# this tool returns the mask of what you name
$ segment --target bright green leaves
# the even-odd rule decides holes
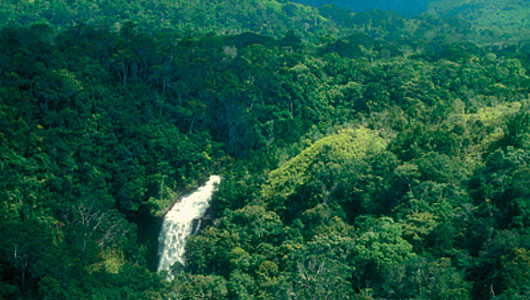
[[[335,193],[340,193],[347,196],[357,192],[363,187],[351,185],[351,180],[357,177],[361,181],[363,176],[370,176],[365,172],[369,168],[364,160],[384,150],[385,146],[384,140],[368,129],[348,129],[320,140],[275,170],[271,172],[268,182],[262,187],[262,199],[272,209],[279,212],[285,218],[293,218],[297,214],[320,203],[325,203],[335,201],[344,202],[350,199],[334,199]]]
[[[407,216],[403,221],[404,221],[403,235],[410,236],[412,240],[422,240],[426,236],[431,233],[438,223],[435,216],[427,212],[415,212]]]
[[[357,265],[373,268],[379,272],[385,266],[396,264],[413,256],[412,247],[407,241],[402,238],[402,225],[394,222],[391,218],[384,217],[377,219],[373,219],[369,217],[364,217],[356,222],[360,227],[360,231],[359,235],[355,240],[355,245],[353,250],[354,254],[354,259],[358,262]]]
[[[244,271],[248,271],[248,270],[250,266],[250,260],[251,258],[248,252],[247,252],[243,249],[239,247],[236,247],[231,250],[229,254],[230,260],[229,262],[231,266],[235,269]]]
[[[386,217],[375,219],[368,217],[361,217],[357,220],[360,227],[358,235],[355,239],[352,253],[355,269],[353,273],[353,282],[358,292],[357,297],[364,299],[394,298],[401,299],[470,299],[469,292],[470,285],[465,280],[463,274],[456,269],[449,258],[442,257],[436,260],[431,260],[412,251],[412,245],[402,238],[406,231],[401,224],[397,223]]]

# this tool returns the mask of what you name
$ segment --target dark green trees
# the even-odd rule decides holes
[[[529,173],[528,60],[525,45],[500,48],[479,46],[459,40],[469,29],[457,21],[445,22],[435,18],[407,19],[384,13],[355,14],[323,7],[321,16],[314,9],[286,2],[214,2],[215,14],[205,1],[174,3],[161,1],[99,2],[88,8],[80,1],[51,3],[47,1],[21,2],[6,1],[0,7],[8,22],[31,22],[42,17],[59,26],[3,27],[0,33],[0,299],[314,299],[520,299],[528,298],[529,203],[528,184]],[[145,223],[162,215],[178,195],[194,188],[208,173],[220,173],[224,178],[200,233],[189,238],[185,264],[173,266],[175,276],[171,282],[148,270],[156,259],[156,226]],[[99,24],[68,26],[79,15]],[[116,18],[100,24],[98,8]],[[240,32],[249,28],[272,36]],[[202,34],[205,29],[228,34]]]

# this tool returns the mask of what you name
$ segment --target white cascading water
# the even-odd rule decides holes
[[[199,220],[197,227],[200,226],[200,220],[209,206],[209,202],[222,178],[216,175],[212,175],[206,183],[191,194],[185,197],[181,198],[180,202],[176,203],[164,218],[161,232],[159,236],[159,251],[160,259],[158,267],[158,271],[169,270],[173,264],[177,262],[184,263],[183,258],[186,238],[192,233],[194,220]],[[195,232],[199,229],[195,227]]]

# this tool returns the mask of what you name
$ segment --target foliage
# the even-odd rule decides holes
[[[3,23],[0,32],[0,299],[490,299],[525,299],[529,297],[530,201],[528,183],[530,176],[529,58],[526,44],[485,46],[489,38],[476,38],[469,23],[426,15],[410,19],[383,12],[354,13],[331,6],[315,8],[283,1],[34,1],[3,1],[0,6]],[[222,174],[222,181],[200,232],[187,238],[185,264],[173,266],[175,276],[170,280],[155,272],[157,223],[174,200],[199,184],[210,173]],[[442,0],[430,7],[439,13],[454,2]],[[506,33],[507,40],[520,40],[521,33]],[[477,16],[474,27],[484,21]]]

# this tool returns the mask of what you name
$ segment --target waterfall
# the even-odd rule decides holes
[[[199,220],[195,230],[197,231],[200,224],[200,219],[204,214],[206,210],[209,206],[209,202],[221,179],[220,176],[212,175],[206,183],[188,196],[181,198],[180,202],[176,203],[172,208],[165,216],[163,222],[162,229],[159,236],[159,253],[160,259],[158,267],[158,271],[169,270],[172,265],[177,262],[184,263],[183,258],[186,238],[192,233],[194,220]]]

